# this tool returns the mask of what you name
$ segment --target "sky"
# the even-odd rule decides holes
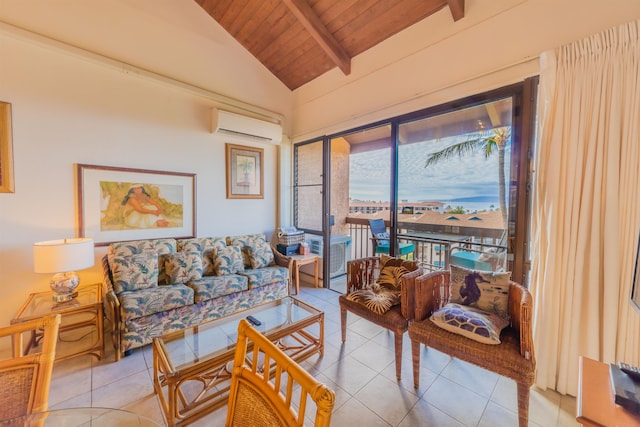
[[[454,199],[468,197],[490,197],[494,202],[489,204],[499,205],[498,186],[498,157],[497,152],[485,160],[484,153],[478,150],[460,157],[456,156],[449,160],[443,160],[426,168],[425,165],[428,155],[467,138],[454,137],[411,144],[401,145],[399,151],[399,200],[418,201],[448,201]],[[350,155],[350,198],[360,200],[389,201],[390,164],[389,149],[354,154]],[[506,162],[509,163],[510,145],[506,149]],[[505,181],[509,182],[509,171],[507,166]]]

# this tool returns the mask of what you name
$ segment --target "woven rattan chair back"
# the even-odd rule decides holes
[[[414,316],[408,330],[412,345],[412,358],[414,387],[419,388],[421,352],[419,348],[421,344],[503,376],[510,378],[515,381],[517,386],[518,420],[519,427],[528,427],[530,388],[534,384],[536,367],[532,330],[532,315],[533,311],[532,296],[526,288],[515,282],[509,283],[509,326],[503,330],[500,336],[501,344],[491,345],[478,342],[464,336],[444,330],[430,320],[431,315],[449,301],[450,285],[450,271],[437,271],[423,275],[412,282]]]
[[[60,314],[40,319],[0,328],[0,340],[11,340],[11,353],[8,358],[0,359],[0,421],[19,417],[36,412],[47,410],[49,390],[60,321]],[[30,342],[36,337],[41,336],[40,345],[40,352],[26,354],[25,336]]]
[[[226,425],[236,427],[303,426],[309,407],[315,405],[315,426],[329,426],[335,399],[335,393],[323,384],[319,382],[275,345],[252,327],[244,318],[239,324],[237,345],[234,360]],[[313,404],[308,406],[309,398]]]
[[[348,312],[393,332],[394,338],[396,377],[399,381],[401,377],[403,338],[413,314],[413,296],[411,292],[414,287],[408,284],[424,273],[422,269],[416,261],[402,261],[402,264],[409,272],[402,276],[401,304],[394,306],[384,314],[378,314],[365,305],[351,300],[347,296],[351,293],[361,290],[377,281],[379,276],[381,265],[380,257],[368,257],[349,261],[347,263],[346,294],[338,297],[341,314],[341,334],[342,342],[346,343],[347,333],[347,316]]]

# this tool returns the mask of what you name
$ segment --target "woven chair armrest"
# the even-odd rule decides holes
[[[271,248],[274,255],[274,260],[276,265],[283,267],[285,267],[291,270],[293,262],[292,258],[283,254],[271,245]]]
[[[535,360],[533,342],[532,323],[531,319],[533,307],[533,300],[531,294],[526,288],[519,284],[514,282],[510,282],[509,301],[509,311],[511,326],[519,332],[520,340],[520,354],[528,360]]]
[[[449,289],[450,275],[448,271],[435,271],[423,275],[415,279],[414,293],[413,315],[415,321],[421,321],[429,317],[432,313],[446,304],[449,298]]]
[[[419,266],[414,270],[401,276],[401,311],[404,317],[409,320],[413,320],[414,315],[415,297],[415,281],[424,274],[423,268]]]
[[[379,273],[379,267],[380,259],[377,257],[370,257],[347,261],[346,293],[347,294],[360,289],[367,285],[375,282]]]

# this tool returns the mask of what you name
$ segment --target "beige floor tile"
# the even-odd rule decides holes
[[[366,388],[360,390],[354,397],[391,425],[395,426],[398,425],[416,403],[419,397],[408,391],[394,381],[388,379],[381,375],[379,375],[367,384]]]
[[[354,317],[359,320],[353,322],[349,324],[349,330],[357,333],[363,336],[368,339],[371,339],[381,332],[384,328],[357,316],[351,313],[348,313],[347,317]]]
[[[323,371],[326,376],[345,390],[352,395],[356,393],[377,375],[377,372],[368,367],[349,355],[347,355],[336,363]]]
[[[147,371],[147,365],[143,356],[142,351],[134,351],[134,353],[126,357],[121,358],[117,363],[114,359],[104,359],[94,366],[92,372],[93,388],[99,388],[110,383],[143,371]]]
[[[391,348],[382,346],[374,341],[367,341],[350,353],[350,356],[354,358],[377,372],[382,371],[386,366],[395,361],[395,353],[392,346]]]
[[[475,426],[479,421],[488,402],[488,398],[480,395],[460,385],[440,376],[425,393],[421,398],[462,423],[469,426]]]
[[[332,414],[331,424],[337,426],[353,426],[382,427],[388,427],[391,425],[385,421],[355,398],[352,398],[339,408]]]
[[[340,316],[337,293],[328,290],[303,287],[299,298],[325,311],[325,357],[314,356],[302,363],[303,367],[335,391],[336,395],[332,425],[349,427],[362,425],[412,427],[417,426],[450,427],[471,426],[489,426],[496,427],[517,425],[517,399],[515,382],[454,359],[443,353],[421,346],[420,387],[414,390],[410,340],[407,333],[403,344],[402,377],[399,383],[395,377],[393,333],[349,313],[347,342],[342,345],[340,333]],[[90,356],[79,357],[55,364],[50,394],[50,409],[88,406],[122,408],[141,414],[165,425],[157,397],[153,392],[150,370],[152,366],[151,345],[134,350],[133,354],[116,363],[109,336],[105,335],[107,355],[101,362]],[[575,419],[575,398],[550,391],[540,391],[534,387],[531,392],[530,409],[530,427],[573,427],[578,425]],[[227,408],[222,408],[191,424],[196,427],[224,426]],[[316,412],[310,410],[307,414],[308,425]]]
[[[489,397],[493,392],[500,376],[496,374],[458,359],[451,359],[450,363],[445,367],[441,374],[443,376],[483,396]]]
[[[464,427],[464,424],[453,418],[429,403],[423,399],[419,399],[407,415],[398,426],[403,427],[429,426],[440,427]]]
[[[93,390],[92,401],[92,405],[98,407],[119,408],[123,408],[141,399],[153,394],[153,388],[151,378],[146,370],[131,375]]]
[[[139,399],[124,406],[123,409],[139,414],[143,414],[157,423],[161,425],[165,425],[165,422],[160,404],[155,394],[148,394]]]

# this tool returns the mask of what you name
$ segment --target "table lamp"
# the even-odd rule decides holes
[[[33,247],[34,261],[34,272],[39,273],[55,273],[50,282],[50,286],[54,293],[53,298],[54,302],[64,302],[72,300],[78,294],[74,292],[79,284],[79,279],[75,272],[77,270],[88,268],[94,265],[94,241],[90,238],[69,238],[69,239],[45,241],[34,243]]]

